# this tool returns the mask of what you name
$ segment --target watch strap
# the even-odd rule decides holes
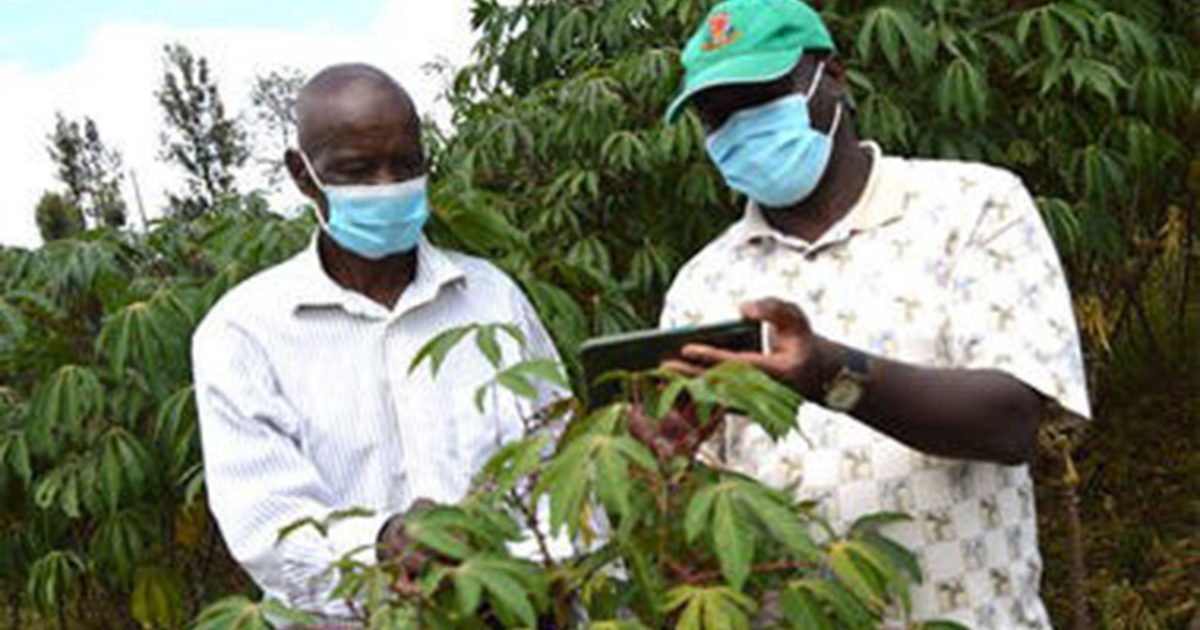
[[[844,360],[844,367],[846,371],[855,376],[865,380],[869,373],[869,359],[866,354],[852,348],[848,348]]]

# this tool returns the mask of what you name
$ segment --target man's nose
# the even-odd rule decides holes
[[[390,165],[381,165],[371,173],[368,183],[372,185],[384,185],[398,182],[404,179],[403,174],[398,172],[398,169]]]

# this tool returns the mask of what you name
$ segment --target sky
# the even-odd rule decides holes
[[[471,44],[469,0],[0,0],[0,244],[36,247],[40,242],[32,210],[44,190],[61,190],[45,147],[57,112],[71,119],[93,118],[106,145],[121,152],[127,171],[135,172],[147,213],[153,218],[165,203],[164,191],[181,187],[182,173],[159,158],[162,112],[154,97],[163,71],[161,50],[166,43],[180,42],[208,59],[229,113],[240,114],[249,110],[249,93],[254,77],[289,66],[310,75],[328,64],[350,61],[369,62],[389,72],[410,90],[420,109],[444,121],[448,106],[438,98],[446,80],[425,69],[427,63],[438,61],[460,66],[468,61]],[[267,186],[260,167],[251,165],[238,175],[241,190],[254,190]],[[299,196],[286,188],[271,195],[273,206],[285,211],[299,204]],[[124,192],[134,227],[140,225],[131,177],[126,177]]]

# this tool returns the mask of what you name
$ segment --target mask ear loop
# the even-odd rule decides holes
[[[303,162],[310,177],[323,195],[325,187],[316,173],[316,171],[306,153],[301,148],[298,152]],[[331,229],[318,204],[314,204],[314,213],[321,229],[332,236]]]
[[[822,60],[819,64],[809,88],[805,96],[806,100],[811,100],[822,79],[826,64]]]
[[[805,96],[806,101],[810,102],[823,76],[826,65],[826,62],[820,62],[816,71],[812,82]],[[827,134],[831,139],[836,133],[840,124],[843,112],[843,106],[840,99],[837,104],[837,108],[835,112],[835,118]]]
[[[837,132],[842,119],[844,109],[843,104],[839,101],[837,104],[837,108],[835,112],[835,117],[827,135],[832,140]]]

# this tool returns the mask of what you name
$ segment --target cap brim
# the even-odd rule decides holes
[[[669,124],[677,121],[684,108],[693,97],[704,90],[723,86],[745,84],[765,83],[777,80],[792,70],[804,54],[803,48],[793,51],[783,51],[755,54],[732,58],[706,69],[688,80],[682,92],[676,97],[667,110],[666,119]]]

